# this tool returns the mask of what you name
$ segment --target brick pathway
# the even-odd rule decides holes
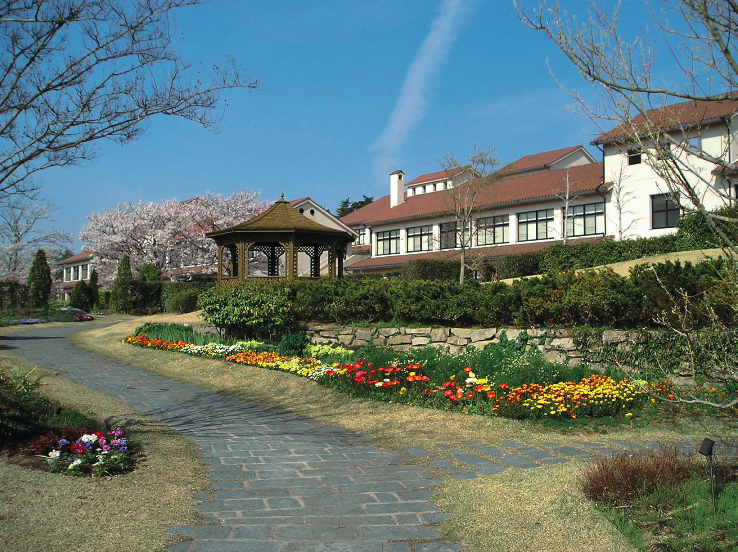
[[[210,470],[211,490],[197,497],[206,525],[172,527],[171,531],[195,539],[169,547],[172,552],[456,552],[464,549],[461,543],[442,542],[434,523],[449,517],[428,500],[444,479],[466,480],[501,473],[508,469],[530,469],[623,450],[661,446],[654,442],[611,441],[609,445],[574,440],[564,446],[559,443],[543,443],[533,446],[517,440],[502,440],[496,448],[475,441],[451,445],[440,444],[427,448],[407,445],[404,455],[379,448],[368,438],[281,411],[275,410],[162,377],[76,349],[65,340],[66,335],[82,328],[76,327],[41,329],[15,336],[9,343],[11,351],[52,369],[95,390],[112,395],[142,411],[157,417],[198,445]],[[432,457],[430,470],[413,465],[407,459],[414,457]],[[671,443],[694,452],[694,442]]]

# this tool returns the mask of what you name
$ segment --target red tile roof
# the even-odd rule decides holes
[[[658,128],[666,129],[692,126],[698,123],[703,123],[715,121],[738,112],[738,98],[734,97],[725,97],[714,100],[689,101],[649,110],[645,113],[651,121],[648,122],[644,114],[640,114],[627,123],[619,126],[595,139],[591,144],[595,145],[604,144],[626,138],[635,134]]]
[[[520,172],[535,169],[542,169],[547,168],[551,165],[559,161],[568,155],[583,147],[580,144],[576,146],[568,147],[541,153],[525,156],[514,162],[507,165],[498,172],[502,174],[507,174]]]
[[[409,186],[426,182],[430,182],[438,180],[450,178],[467,169],[467,167],[461,167],[457,168],[422,175],[405,184],[405,186]]]
[[[308,197],[298,199],[289,201],[289,204],[294,207],[295,206],[305,201],[306,200],[311,199]]]
[[[537,174],[528,174],[506,177],[488,184],[480,191],[475,202],[479,208],[489,208],[552,198],[566,191],[566,179],[568,173],[571,193],[594,193],[602,183],[603,163],[591,164]],[[370,224],[449,214],[452,210],[452,203],[449,194],[454,191],[440,191],[406,198],[402,204],[391,209],[389,194],[340,219],[347,225],[356,227],[364,223]],[[454,189],[459,190],[465,186],[474,185],[476,180]]]
[[[65,259],[59,262],[59,264],[70,264],[83,261],[92,259],[93,255],[92,253],[85,251],[72,256]]]
[[[452,250],[448,251],[441,251],[389,256],[380,256],[369,258],[350,265],[345,269],[350,271],[361,270],[374,270],[396,268],[413,259],[427,259],[458,260],[460,256],[460,250]],[[491,259],[500,258],[508,255],[533,253],[543,250],[561,241],[548,240],[550,241],[537,241],[478,248],[466,249],[466,255],[469,260],[480,256]],[[573,244],[587,242],[597,242],[612,238],[606,237],[596,237],[592,238],[582,238],[568,241]]]

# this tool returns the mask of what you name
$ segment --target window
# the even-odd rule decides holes
[[[432,225],[424,225],[426,226],[415,227],[407,229],[407,252],[430,251],[433,237]]]
[[[687,139],[687,143],[689,148],[697,152],[702,153],[703,149],[702,138],[701,134],[697,136],[693,137]]]
[[[81,279],[87,279],[88,277],[88,265],[86,264],[81,266]]]
[[[352,245],[357,246],[361,246],[366,244],[366,234],[367,230],[365,229],[362,229],[358,230],[358,236]]]
[[[553,209],[527,212],[518,214],[518,241],[532,241],[553,238]]]
[[[386,255],[399,253],[399,247],[400,237],[399,230],[390,230],[392,231],[377,232],[377,255]]]
[[[575,206],[569,207],[566,222],[566,233],[567,237],[576,236],[604,235],[604,202],[592,204]]]
[[[509,243],[509,215],[496,216],[478,219],[477,223],[478,227],[478,245],[491,245],[505,243]]]
[[[634,165],[641,164],[642,160],[642,153],[640,148],[636,148],[628,150],[627,155],[628,161],[628,165]]]
[[[71,281],[72,272],[71,267],[67,267],[65,268],[64,279],[66,281]]]
[[[461,246],[461,234],[460,225],[455,222],[449,223],[441,223],[440,228],[440,249],[453,249]],[[465,222],[465,228],[464,235],[466,243],[466,247],[469,247],[471,242],[471,233],[469,227],[468,222]]]
[[[651,195],[652,209],[652,229],[671,228],[675,228],[678,219],[680,215],[680,210],[679,206],[670,200],[668,194]]]
[[[79,266],[74,266],[73,269],[73,280],[79,280]]]

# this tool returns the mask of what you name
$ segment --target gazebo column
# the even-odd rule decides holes
[[[253,243],[249,242],[243,242],[242,245],[243,252],[242,275],[241,279],[245,280],[249,278],[249,259],[250,249]]]
[[[336,274],[335,266],[336,262],[335,246],[331,246],[328,250],[328,259],[329,277],[334,278]]]
[[[294,240],[290,240],[290,241],[282,244],[283,248],[284,247],[286,259],[286,271],[285,276],[289,279],[293,279],[297,277],[297,257],[298,249],[295,245]]]
[[[267,276],[278,276],[278,259],[276,253],[276,246],[271,246],[266,254],[267,256]]]
[[[337,262],[338,266],[337,271],[337,277],[342,279],[344,270],[344,256],[342,250],[345,246],[345,244],[333,244],[336,249]]]
[[[312,249],[312,255],[310,255],[310,276],[314,278],[320,277],[320,266],[321,246],[314,246]]]

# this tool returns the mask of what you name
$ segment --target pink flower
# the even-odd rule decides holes
[[[103,445],[102,448],[103,451],[107,451],[111,449],[111,446],[107,445]]]

